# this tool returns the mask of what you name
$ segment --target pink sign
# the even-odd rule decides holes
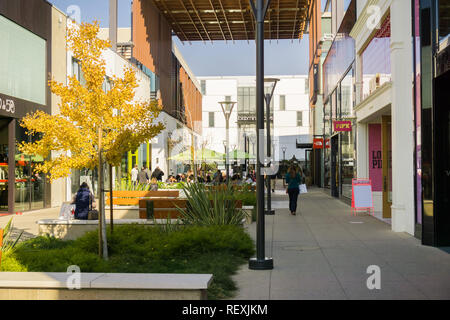
[[[333,123],[334,127],[334,131],[337,132],[343,132],[352,131],[352,122],[350,121],[334,121]]]
[[[369,132],[369,177],[372,181],[372,191],[377,192],[382,191],[382,147],[381,124],[368,124]]]

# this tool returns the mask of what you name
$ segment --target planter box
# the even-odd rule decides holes
[[[79,273],[79,283],[74,283],[74,273],[60,272],[56,273],[36,272],[0,272],[0,300],[120,300],[203,300],[207,298],[207,290],[212,280],[212,274],[167,274],[145,273],[140,274],[126,273]],[[70,289],[67,284],[79,284],[79,289]]]
[[[86,232],[98,229],[98,220],[69,220],[47,219],[37,221],[39,233],[38,235],[41,236],[49,235],[49,236],[64,240],[74,240],[84,235]],[[168,220],[160,219],[153,220],[141,219],[118,219],[113,221],[114,225],[135,224],[142,226],[152,226],[155,224],[166,224]],[[170,223],[181,223],[177,220],[173,219]],[[106,223],[107,227],[111,222],[107,218]]]

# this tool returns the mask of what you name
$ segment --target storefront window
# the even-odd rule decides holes
[[[340,87],[341,88],[340,92],[341,100],[340,98],[341,103],[340,118],[347,118],[352,116],[354,96],[353,85],[353,79],[354,81],[353,73],[353,69],[350,69],[350,70],[341,82]]]
[[[8,127],[9,119],[4,119],[0,118],[0,211],[8,211]]]
[[[46,105],[46,41],[8,19],[0,15],[0,37],[1,41],[0,60],[0,92],[7,95],[36,103],[42,105]]]
[[[327,143],[325,142],[329,141],[330,137],[331,129],[331,107],[330,100],[328,100],[324,107],[324,136],[325,140],[324,159],[324,186],[329,188],[330,186],[331,171],[330,164],[330,148],[326,148]]]
[[[341,166],[341,176],[342,196],[349,198],[353,197],[352,196],[352,179],[354,178],[355,158],[356,158],[355,151],[355,144],[354,140],[355,136],[353,131],[343,132],[340,134],[341,138]]]
[[[347,34],[343,33],[338,33],[336,37],[323,64],[324,76],[324,94],[325,96],[329,95],[339,82],[339,81],[345,73],[348,68],[354,60],[355,56],[355,43],[354,39]]]
[[[20,212],[35,209],[40,209],[44,207],[45,178],[44,174],[35,172],[35,168],[37,164],[45,160],[39,155],[27,155],[20,152],[17,147],[18,144],[24,142],[33,142],[40,137],[33,137],[29,136],[25,133],[25,129],[20,126],[19,121],[16,121],[16,134],[15,171],[15,210]]]
[[[450,36],[450,4],[448,0],[439,0],[438,17],[438,24],[439,42],[442,43],[448,41],[448,40]],[[448,46],[448,43],[444,44]]]
[[[391,70],[390,55],[391,51],[390,46],[390,16],[388,15],[381,24],[381,26],[375,34],[365,49],[361,56],[362,71],[363,77],[363,86],[362,99],[364,99],[385,83],[391,81]]]

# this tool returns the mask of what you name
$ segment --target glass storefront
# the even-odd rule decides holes
[[[5,213],[8,209],[8,127],[9,119],[0,118],[0,212],[4,211]]]
[[[35,172],[35,166],[44,160],[41,156],[34,155],[30,156],[19,152],[18,148],[18,144],[24,142],[34,142],[39,137],[32,137],[27,135],[24,128],[19,125],[20,120],[16,120],[16,135],[15,166],[15,184],[14,211],[19,212],[44,208],[44,202],[46,189],[45,186],[45,174]],[[4,212],[8,211],[8,167],[8,163],[9,159],[8,154],[8,136],[9,138],[8,126],[11,120],[3,117],[0,121],[0,211]]]
[[[16,121],[16,134],[15,171],[15,177],[16,181],[15,186],[15,211],[24,211],[44,208],[45,178],[44,174],[35,172],[36,165],[45,160],[40,156],[34,155],[30,156],[19,152],[18,145],[23,142],[35,142],[38,137],[29,136],[26,134],[26,130],[19,125],[20,121]]]
[[[341,197],[352,198],[352,180],[356,175],[356,136],[355,123],[352,117],[355,102],[354,79],[353,66],[339,83],[336,88],[330,96],[324,107],[324,130],[325,146],[331,146],[324,149],[324,186],[332,189],[332,194]],[[333,122],[339,120],[352,121],[352,131],[344,132],[333,132]]]
[[[331,171],[330,160],[330,155],[331,151],[329,147],[330,136],[331,132],[331,100],[327,100],[329,101],[324,105],[324,162],[324,187],[329,188],[330,186]]]
[[[442,48],[448,45],[448,41],[450,37],[450,4],[448,0],[439,0],[438,9],[438,30],[439,42]]]

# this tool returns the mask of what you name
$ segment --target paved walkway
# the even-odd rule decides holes
[[[235,299],[293,299],[297,300],[306,299],[450,299],[450,254],[440,249],[421,245],[419,240],[405,233],[398,233],[391,231],[391,226],[368,215],[351,216],[349,206],[327,195],[320,189],[311,189],[308,194],[301,195],[299,199],[300,212],[295,216],[291,216],[288,209],[288,200],[281,190],[277,190],[273,202],[276,212],[275,216],[266,216],[266,254],[274,258],[274,269],[270,271],[250,271],[244,264],[234,277],[240,289]],[[366,282],[369,276],[366,272],[369,265],[378,265],[381,271],[381,289],[368,290]],[[249,233],[256,239],[256,222],[249,226]]]
[[[40,210],[25,212],[20,215],[12,215],[0,216],[0,228],[4,228],[10,219],[13,218],[14,233],[12,234],[16,235],[23,230],[21,241],[34,237],[38,235],[38,228],[37,221],[43,219],[58,219],[60,210],[60,207],[54,207]]]

